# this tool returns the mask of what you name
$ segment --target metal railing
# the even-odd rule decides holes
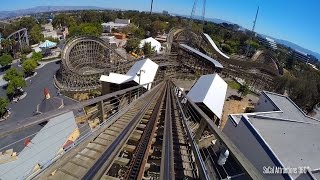
[[[72,111],[76,111],[79,109],[85,109],[85,107],[89,107],[93,110],[85,114],[88,116],[88,120],[99,119],[99,123],[96,127],[92,128],[86,123],[78,125],[78,129],[82,129],[81,130],[79,138],[69,145],[63,149],[64,151],[52,157],[46,162],[39,165],[42,167],[37,171],[31,173],[32,169],[30,169],[30,173],[25,176],[25,178],[30,178],[34,177],[50,166],[52,164],[59,159],[65,154],[70,151],[78,145],[86,140],[90,137],[97,135],[112,121],[116,119],[120,116],[126,112],[136,99],[144,97],[148,91],[145,87],[151,86],[153,88],[151,90],[156,87],[162,81],[157,81],[149,83],[129,88],[115,92],[81,102],[73,105],[67,106],[61,109],[42,114],[32,117],[25,119],[22,124],[17,127],[9,129],[0,133],[0,137],[3,138],[16,132],[19,132],[26,129],[38,124],[42,123],[60,115]],[[8,149],[14,149],[24,143],[25,140],[31,138],[39,132],[32,132],[32,133],[20,139],[15,139],[15,141],[7,145],[0,148],[0,152],[4,151]],[[64,137],[65,139],[69,137]],[[19,153],[16,154],[19,156]]]
[[[236,175],[241,175],[246,176],[252,179],[263,179],[262,175],[258,171],[244,155],[239,150],[227,136],[219,129],[212,119],[209,118],[194,102],[190,100],[184,92],[172,82],[172,87],[175,94],[177,106],[179,110],[189,138],[191,142],[191,146],[196,159],[197,167],[198,165],[199,175],[201,179],[224,179]],[[219,158],[218,154],[226,150],[230,151],[230,156],[228,158],[225,165],[221,165],[217,162]],[[207,141],[206,143],[200,143],[202,142]]]

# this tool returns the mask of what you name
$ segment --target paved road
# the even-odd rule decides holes
[[[33,116],[33,112],[36,110],[36,106],[41,103],[42,99],[43,101],[44,96],[43,92],[44,88],[48,88],[51,96],[57,96],[57,90],[53,84],[53,77],[56,72],[59,68],[60,65],[54,62],[46,64],[43,68],[41,68],[36,70],[37,74],[36,76],[31,78],[31,83],[29,79],[28,81],[27,79],[27,86],[23,89],[27,92],[27,96],[23,99],[16,103],[12,101],[8,108],[11,108],[12,113],[8,120],[0,123],[0,127],[2,123],[6,123],[8,121],[15,121],[20,120],[24,118]],[[69,99],[62,96],[64,100],[65,105],[68,105],[73,103],[74,102]],[[0,94],[1,96],[5,96],[6,92],[4,88],[0,88]]]
[[[4,77],[5,71],[8,69],[4,69],[0,68],[0,86],[3,86],[7,84],[7,81],[3,80],[3,75]],[[23,67],[19,66],[18,60],[14,60],[11,65],[11,68],[16,68],[20,70],[22,70],[22,68]]]
[[[53,84],[53,76],[59,68],[61,66],[55,62],[50,62],[52,63],[48,63],[41,68],[36,70],[37,74],[36,76],[31,78],[32,83],[27,79],[27,86],[23,89],[27,92],[27,96],[23,99],[16,103],[12,101],[9,106],[12,113],[8,119],[2,122],[0,122],[0,126],[10,123],[15,124],[22,121],[26,118],[32,116],[36,109],[36,106],[42,101],[44,97],[43,90],[44,88],[48,88],[50,92],[51,96],[57,96],[57,90]],[[7,137],[0,140],[0,148],[18,139],[20,139],[26,136],[34,133],[40,130],[41,126],[37,125],[24,130],[23,132],[15,133]],[[59,96],[64,99],[65,106],[76,103],[70,99],[63,96]],[[6,96],[6,90],[1,87],[0,90],[0,96]],[[18,146],[14,147],[21,151],[21,144],[23,145],[22,141]]]

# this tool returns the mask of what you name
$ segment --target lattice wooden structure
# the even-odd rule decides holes
[[[101,75],[106,75],[110,72],[120,73],[125,74],[133,65],[139,59],[128,61],[121,56],[106,42],[100,38],[87,36],[80,36],[69,39],[62,52],[62,64],[56,75],[55,84],[60,88],[67,91],[85,91],[100,88],[101,84],[99,80]],[[195,41],[193,42],[201,42],[201,35],[193,32],[186,33],[184,30],[174,29],[169,36],[172,40],[171,44],[172,50],[170,54],[160,55],[149,58],[159,65],[159,69],[156,76],[156,80],[163,78],[166,76],[177,76],[181,77],[181,75],[186,74],[187,76],[194,75],[195,78],[202,74],[214,73],[217,69],[209,63],[203,61],[199,61],[196,56],[192,56],[190,53],[179,50],[179,43],[186,43],[186,36],[191,34]],[[192,44],[195,46],[198,43]]]
[[[83,36],[79,36],[71,39],[67,42],[62,52],[62,63],[60,68],[56,75],[56,85],[60,88],[64,90],[71,91],[84,91],[92,89],[96,89],[100,87],[100,83],[99,79],[102,74],[106,75],[110,72],[124,73],[133,65],[135,61],[128,61],[121,56],[113,49],[112,49],[108,43],[101,39],[96,37]]]

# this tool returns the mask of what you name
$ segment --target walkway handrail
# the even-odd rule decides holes
[[[174,85],[171,87],[177,87],[175,88],[179,91],[178,94],[181,94],[182,98],[183,100],[184,98],[184,102],[188,102],[191,106],[200,116],[206,123],[208,128],[209,128],[217,139],[221,141],[234,157],[237,162],[242,168],[247,175],[253,179],[257,180],[262,179],[264,179],[260,173],[235,145],[234,144],[214,123],[194,102],[190,100],[184,92],[179,89],[177,85],[174,84],[174,82],[170,82]]]
[[[158,84],[160,81],[156,81],[152,82],[136,86],[122,90],[118,91],[108,94],[91,99],[78,103],[66,106],[64,108],[55,110],[35,116],[20,120],[15,123],[8,123],[1,126],[0,127],[0,138],[5,137],[13,133],[18,132],[22,130],[37,124],[39,124],[50,119],[73,110],[78,110],[83,108],[100,102],[109,98],[111,98],[115,96],[124,94],[130,91],[135,90],[140,88],[144,88],[145,85],[149,85],[150,84],[154,86],[152,87],[156,87],[154,85]]]

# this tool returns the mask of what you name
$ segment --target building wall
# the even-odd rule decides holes
[[[269,175],[263,173],[265,167],[269,167],[267,166],[273,167],[280,166],[276,159],[272,159],[270,154],[270,150],[265,145],[261,145],[263,140],[259,138],[258,134],[253,132],[254,130],[248,121],[243,116],[239,123],[235,126],[232,119],[229,117],[228,121],[224,127],[223,131],[233,142],[238,148],[248,159],[256,168],[262,175],[266,179],[275,180],[282,179],[286,179],[281,175]]]
[[[270,99],[268,99],[266,95],[262,93],[259,98],[259,100],[256,106],[255,107],[255,112],[262,112],[277,111],[278,109],[272,102]]]
[[[115,19],[115,23],[126,24],[130,24],[130,19]]]

